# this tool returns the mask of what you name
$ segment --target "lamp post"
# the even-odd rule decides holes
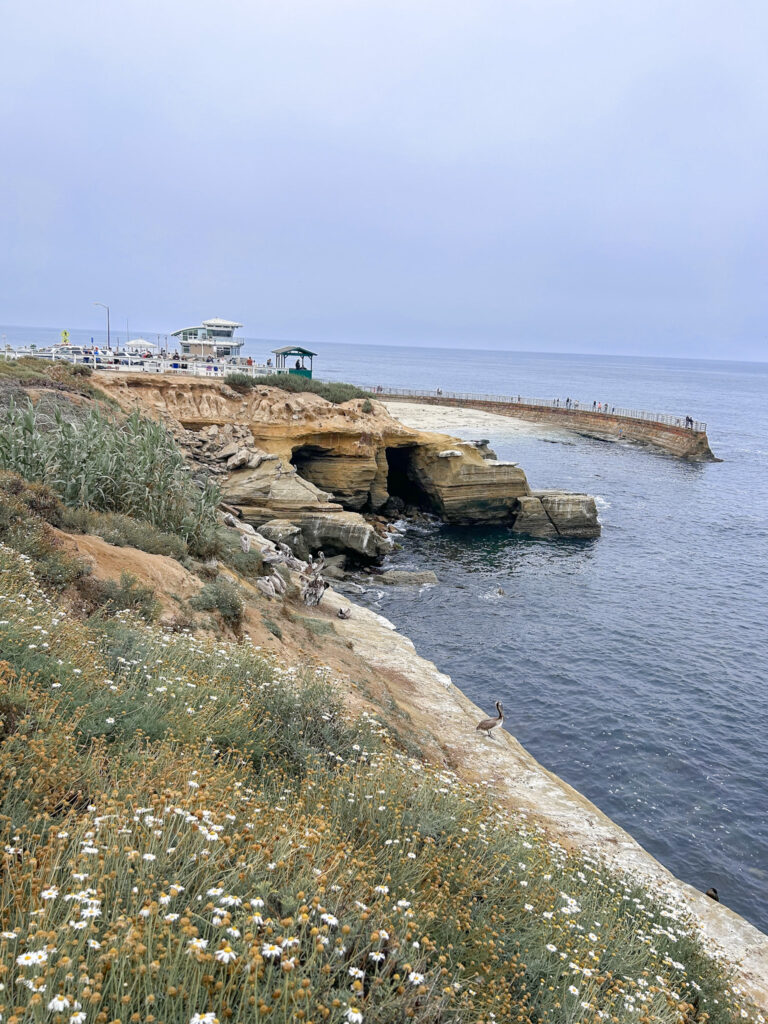
[[[107,348],[109,352],[111,347],[110,340],[111,342],[110,331],[110,313],[109,306],[103,303],[99,302],[95,302],[92,304],[105,308],[106,312],[107,322]]]

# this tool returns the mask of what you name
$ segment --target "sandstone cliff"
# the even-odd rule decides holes
[[[101,385],[125,409],[137,408],[166,422],[194,462],[220,478],[224,499],[239,509],[246,520],[257,527],[276,519],[299,526],[309,547],[349,552],[364,559],[378,558],[390,549],[390,540],[381,524],[368,521],[360,514],[380,512],[394,496],[407,505],[433,512],[449,523],[507,523],[536,536],[595,537],[601,532],[593,502],[588,496],[549,492],[532,494],[523,470],[515,464],[498,462],[473,443],[408,428],[391,417],[382,403],[360,399],[336,405],[312,393],[295,394],[262,385],[242,395],[221,381],[142,374],[102,374]]]

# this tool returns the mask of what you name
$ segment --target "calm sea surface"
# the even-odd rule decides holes
[[[722,464],[690,464],[638,448],[597,442],[554,432],[546,439],[501,426],[484,432],[501,458],[520,462],[533,486],[585,490],[597,496],[604,533],[597,541],[542,541],[517,538],[505,529],[437,528],[410,534],[391,562],[401,568],[434,568],[441,582],[436,588],[373,588],[361,599],[387,616],[470,697],[490,713],[497,698],[504,701],[509,729],[542,763],[586,795],[680,877],[703,890],[714,884],[725,903],[768,932],[768,364],[554,355],[318,344],[317,376],[372,384],[573,398],[689,415],[707,421],[710,443]],[[39,331],[2,328],[13,343],[55,341]],[[253,343],[249,350],[263,358],[269,346]],[[72,332],[73,341],[83,343],[93,332]]]

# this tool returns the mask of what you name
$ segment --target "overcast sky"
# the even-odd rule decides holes
[[[214,315],[241,320],[249,337],[455,345],[533,350],[768,359],[768,4],[761,0],[137,0],[0,0],[0,323],[101,328],[104,316],[92,300],[110,303],[115,318],[163,333]]]

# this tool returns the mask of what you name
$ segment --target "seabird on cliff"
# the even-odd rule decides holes
[[[504,720],[503,708],[501,703],[497,701],[495,704],[498,714],[498,718],[490,718],[482,721],[476,726],[476,730],[484,732],[489,738],[493,739],[492,732],[493,729],[502,725]]]

